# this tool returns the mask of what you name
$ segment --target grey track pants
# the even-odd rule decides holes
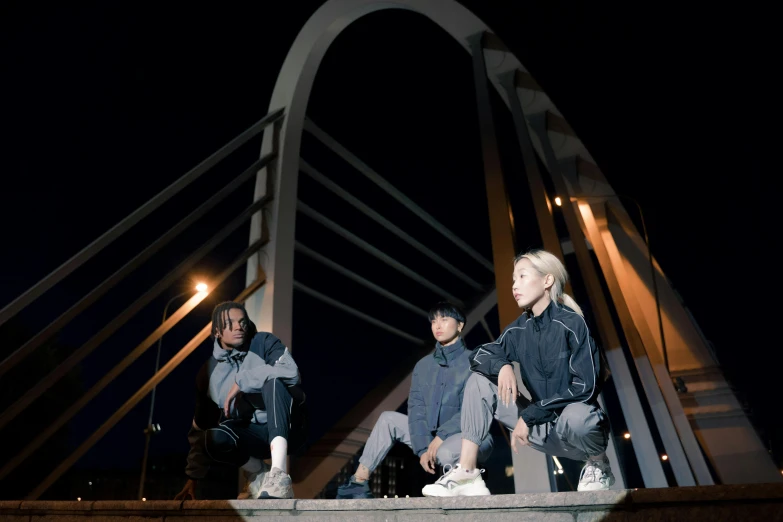
[[[407,416],[398,412],[386,411],[381,414],[372,431],[359,462],[373,472],[380,464],[396,442],[400,442],[411,448],[411,443]],[[461,451],[462,435],[458,433],[447,438],[440,446],[436,455],[437,463],[442,466],[449,464],[453,466],[458,463]],[[493,441],[488,429],[486,435],[479,439],[479,454],[478,461],[483,462],[489,457],[493,446]]]
[[[528,439],[531,447],[546,454],[577,460],[585,460],[589,457],[601,454],[606,450],[608,443],[608,425],[605,414],[598,406],[582,403],[572,403],[565,407],[556,422],[531,427]],[[462,437],[475,443],[479,443],[488,432],[494,416],[511,431],[518,421],[520,411],[526,406],[527,400],[520,396],[516,404],[506,406],[498,400],[498,390],[496,385],[482,375],[473,373],[465,384],[461,417]]]

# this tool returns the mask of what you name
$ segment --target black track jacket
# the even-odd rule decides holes
[[[569,404],[578,402],[593,403],[599,392],[599,376],[601,372],[601,357],[583,317],[564,305],[552,302],[539,317],[534,317],[531,312],[524,313],[513,323],[507,327],[498,340],[478,347],[470,354],[471,370],[485,376],[496,384],[500,369],[514,360],[520,364],[521,376],[525,386],[531,394],[532,403],[521,411],[520,415],[528,426],[543,424],[556,420],[560,411]]]

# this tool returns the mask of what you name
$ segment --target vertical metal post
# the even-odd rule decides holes
[[[509,283],[513,268],[513,261],[516,251],[513,216],[506,190],[490,101],[482,43],[484,34],[483,31],[468,38],[471,49],[483,158],[484,170],[490,222],[490,227],[501,330],[519,317],[519,309],[512,296]]]
[[[510,277],[513,272],[513,261],[516,251],[513,216],[507,195],[493,119],[482,43],[485,34],[481,31],[468,38],[472,59],[487,194],[497,294],[500,329],[513,322],[519,316],[519,309],[512,297],[509,284]],[[532,450],[526,452],[524,448],[519,454],[512,453],[516,492],[551,491],[550,481],[547,472],[546,454]],[[516,367],[517,381],[521,383]]]
[[[139,485],[138,500],[142,500],[144,496],[144,488],[145,484],[149,450],[152,434],[153,419],[157,385],[152,388],[151,397],[150,408],[147,426],[145,430],[145,443],[140,480]],[[158,373],[160,366],[160,360],[163,336],[162,334],[158,340],[157,345],[155,369],[153,376]],[[173,301],[189,292],[182,292],[169,300],[166,304],[163,311],[162,324],[166,321],[169,307]]]
[[[269,243],[248,261],[246,279],[248,285],[257,279],[261,270],[265,273],[266,285],[245,303],[249,316],[256,324],[259,331],[273,332],[286,346],[291,347],[292,332],[293,274],[294,244],[299,157],[299,147],[301,139],[301,128],[296,132],[290,132],[291,136],[284,145],[278,136],[286,129],[293,116],[287,111],[282,121],[276,122],[273,128],[266,129],[263,136],[261,155],[276,151],[278,155],[275,160],[258,173],[254,195],[254,200],[262,199],[270,190],[274,196],[270,211],[265,216],[262,211],[252,217],[249,241],[250,245],[268,233]],[[303,117],[295,119],[303,121]]]

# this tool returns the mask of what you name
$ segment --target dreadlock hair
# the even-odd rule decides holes
[[[437,316],[454,318],[459,323],[465,323],[466,321],[465,315],[462,309],[456,305],[448,301],[440,301],[431,307],[428,313],[428,317],[430,322],[434,320]]]
[[[224,329],[227,325],[228,312],[232,309],[238,309],[242,311],[247,319],[248,324],[247,333],[247,340],[252,339],[256,333],[256,328],[254,323],[249,318],[246,309],[242,303],[230,301],[225,301],[215,306],[212,315],[212,329],[211,333],[213,338]]]

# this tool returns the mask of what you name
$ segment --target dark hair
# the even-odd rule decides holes
[[[428,315],[429,321],[434,320],[437,316],[454,318],[458,322],[466,323],[465,315],[462,309],[453,303],[446,301],[441,301],[430,308]]]
[[[253,322],[249,318],[246,309],[242,303],[230,301],[225,301],[215,306],[212,315],[212,329],[211,334],[214,337],[224,329],[227,325],[224,319],[225,314],[232,309],[238,309],[242,311],[247,319],[248,323],[248,338],[252,339],[256,332],[256,328]]]

